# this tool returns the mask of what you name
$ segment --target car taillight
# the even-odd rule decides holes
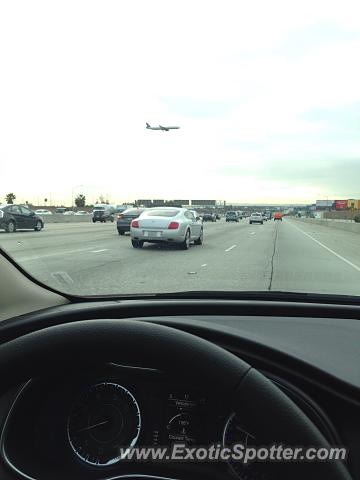
[[[168,225],[168,229],[178,229],[179,227],[179,223],[177,222],[172,222]]]
[[[131,223],[131,227],[134,228],[139,228],[139,222],[137,220],[133,220]]]

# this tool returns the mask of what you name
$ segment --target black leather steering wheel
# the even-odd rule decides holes
[[[329,447],[328,442],[306,415],[280,390],[260,373],[242,360],[225,350],[199,337],[165,326],[139,321],[110,319],[81,321],[53,326],[27,334],[0,346],[0,388],[4,390],[29,378],[48,374],[57,371],[72,370],[79,365],[98,363],[102,361],[156,368],[196,380],[200,386],[210,382],[230,403],[235,412],[240,412],[246,429],[254,434],[260,440],[262,445],[281,443],[288,446],[308,446]],[[280,463],[268,465],[276,471],[275,478],[300,479],[352,480],[342,461],[333,460],[324,462]]]

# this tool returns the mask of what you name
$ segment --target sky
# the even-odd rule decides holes
[[[360,198],[360,9],[358,1],[305,0],[299,1],[277,0],[227,1],[198,0],[94,1],[90,0],[32,1],[6,0],[0,3],[0,203],[7,192],[15,192],[18,201],[41,203],[45,197],[53,204],[70,204],[72,196],[83,192],[91,204],[103,194],[112,203],[128,202],[137,198],[168,199],[213,199],[247,203],[311,203],[318,199]],[[167,132],[145,130],[145,122],[155,125],[179,125],[181,129]]]

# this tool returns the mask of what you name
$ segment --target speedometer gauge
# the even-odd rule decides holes
[[[241,420],[237,413],[232,413],[229,417],[225,425],[223,433],[223,445],[230,447],[236,444],[241,444],[249,448],[255,440],[251,433],[247,432],[241,425]],[[241,480],[269,480],[268,475],[263,471],[265,467],[255,463],[245,464],[239,461],[229,460],[229,466],[234,475]]]
[[[84,392],[73,406],[68,419],[67,430],[69,442],[73,451],[79,458],[87,463],[98,466],[106,466],[116,463],[122,459],[121,450],[136,445],[141,429],[141,416],[139,406],[133,395],[123,386],[113,383],[100,383],[92,386]]]

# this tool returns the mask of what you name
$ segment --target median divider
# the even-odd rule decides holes
[[[50,215],[45,215],[41,216],[45,224],[56,223],[88,223],[92,222],[92,216],[91,214],[87,215],[69,215],[57,214],[54,214]]]
[[[348,231],[354,233],[360,234],[360,224],[356,223],[346,222],[340,222],[335,220],[329,219],[321,219],[301,218],[292,218],[292,220],[303,223],[320,225],[326,227],[344,231]]]

